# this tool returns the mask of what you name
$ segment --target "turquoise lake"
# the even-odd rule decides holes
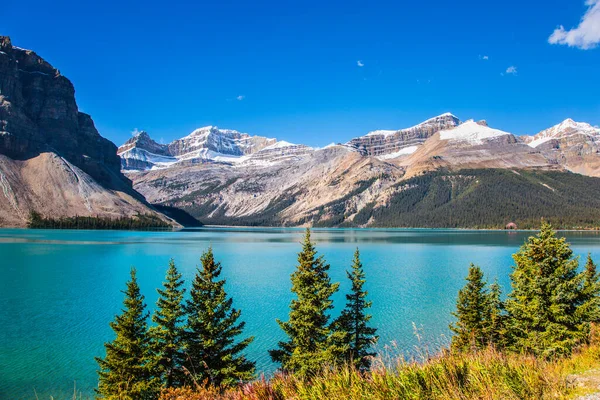
[[[32,399],[71,398],[74,385],[85,396],[92,395],[97,382],[95,356],[103,356],[103,343],[114,338],[108,324],[121,309],[122,293],[131,266],[135,266],[148,306],[152,310],[170,258],[174,260],[188,282],[192,279],[202,251],[212,245],[216,257],[222,264],[228,294],[234,298],[234,307],[242,310],[242,318],[246,323],[245,335],[256,336],[246,355],[257,362],[258,370],[268,375],[277,367],[270,362],[267,351],[283,338],[275,318],[287,320],[288,306],[291,297],[289,275],[293,272],[303,233],[303,229],[206,228],[173,232],[69,231],[0,229],[0,399]],[[367,276],[367,286],[372,302],[372,325],[378,328],[379,340],[378,349],[387,356],[414,352],[416,348],[435,350],[447,342],[457,291],[462,287],[470,262],[480,265],[491,281],[497,277],[505,292],[509,291],[509,279],[512,263],[511,256],[532,232],[473,231],[401,229],[314,229],[313,235],[317,248],[331,266],[330,273],[333,280],[341,283],[341,291],[335,295],[336,315],[344,303],[344,293],[349,287],[344,270],[349,268],[355,247],[359,247]],[[593,232],[561,232],[572,244],[576,255],[584,256],[589,252],[600,262],[600,234]]]

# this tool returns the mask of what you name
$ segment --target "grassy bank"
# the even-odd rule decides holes
[[[498,399],[572,399],[595,391],[593,380],[584,378],[600,366],[600,342],[596,339],[592,344],[585,346],[568,358],[555,361],[548,361],[529,356],[502,353],[490,348],[477,353],[461,354],[444,353],[423,362],[410,362],[400,361],[394,366],[386,366],[377,361],[372,371],[362,374],[351,368],[344,368],[324,372],[311,380],[302,380],[290,375],[278,375],[269,380],[259,380],[220,392],[214,388],[172,389],[162,393],[161,400],[263,400],[304,399],[309,400],[326,399],[330,400],[355,399]]]

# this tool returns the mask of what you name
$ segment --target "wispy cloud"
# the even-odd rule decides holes
[[[362,60],[358,60],[357,62],[357,66],[360,67],[364,67],[365,64],[364,63]]]
[[[588,8],[577,27],[567,30],[561,25],[549,36],[548,41],[551,44],[560,44],[585,50],[595,48],[600,42],[600,0],[587,0],[585,4],[589,7]]]
[[[142,132],[137,129],[139,128],[135,128],[130,132],[131,134],[131,135],[135,137],[136,136],[140,134]]]
[[[509,75],[517,75],[517,68],[514,66],[510,66],[506,69],[505,73]]]
[[[489,56],[487,55],[479,55],[479,59],[481,60],[485,60],[485,61],[489,60]]]
[[[239,101],[241,101],[245,99],[245,96],[243,95],[239,95],[235,98]]]

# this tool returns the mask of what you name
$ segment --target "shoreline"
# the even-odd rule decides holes
[[[170,232],[197,231],[211,229],[223,229],[258,230],[293,230],[302,231],[309,226],[258,226],[236,225],[204,225],[199,227],[166,228],[144,229],[127,230],[117,229],[81,229],[41,228],[33,228],[18,226],[0,226],[0,230],[19,230],[40,231],[44,230],[61,231],[101,231],[124,232]],[[528,232],[536,232],[540,228],[522,229],[480,228],[461,228],[439,227],[309,227],[314,231],[350,231],[354,230],[361,231],[386,231],[399,230],[414,231],[418,230],[425,231],[486,232],[505,232],[509,233]],[[556,229],[557,232],[596,232],[600,233],[600,228],[583,228],[579,229]]]

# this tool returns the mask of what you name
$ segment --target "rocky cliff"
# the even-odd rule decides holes
[[[373,131],[364,136],[352,139],[347,144],[355,149],[362,155],[375,156],[392,156],[397,153],[399,155],[411,153],[401,151],[408,148],[414,149],[414,146],[420,145],[437,132],[458,126],[461,122],[457,117],[449,113],[446,113],[439,116],[432,118],[412,127],[394,131],[389,131],[381,130]]]
[[[75,91],[72,83],[50,64],[32,51],[13,46],[9,37],[0,36],[0,184],[5,201],[0,203],[0,225],[24,225],[30,211],[35,210],[52,217],[75,215],[126,216],[138,213],[155,213],[146,204],[142,196],[132,188],[131,181],[121,173],[121,161],[116,153],[117,147],[98,133],[90,116],[79,111],[75,99]]]

